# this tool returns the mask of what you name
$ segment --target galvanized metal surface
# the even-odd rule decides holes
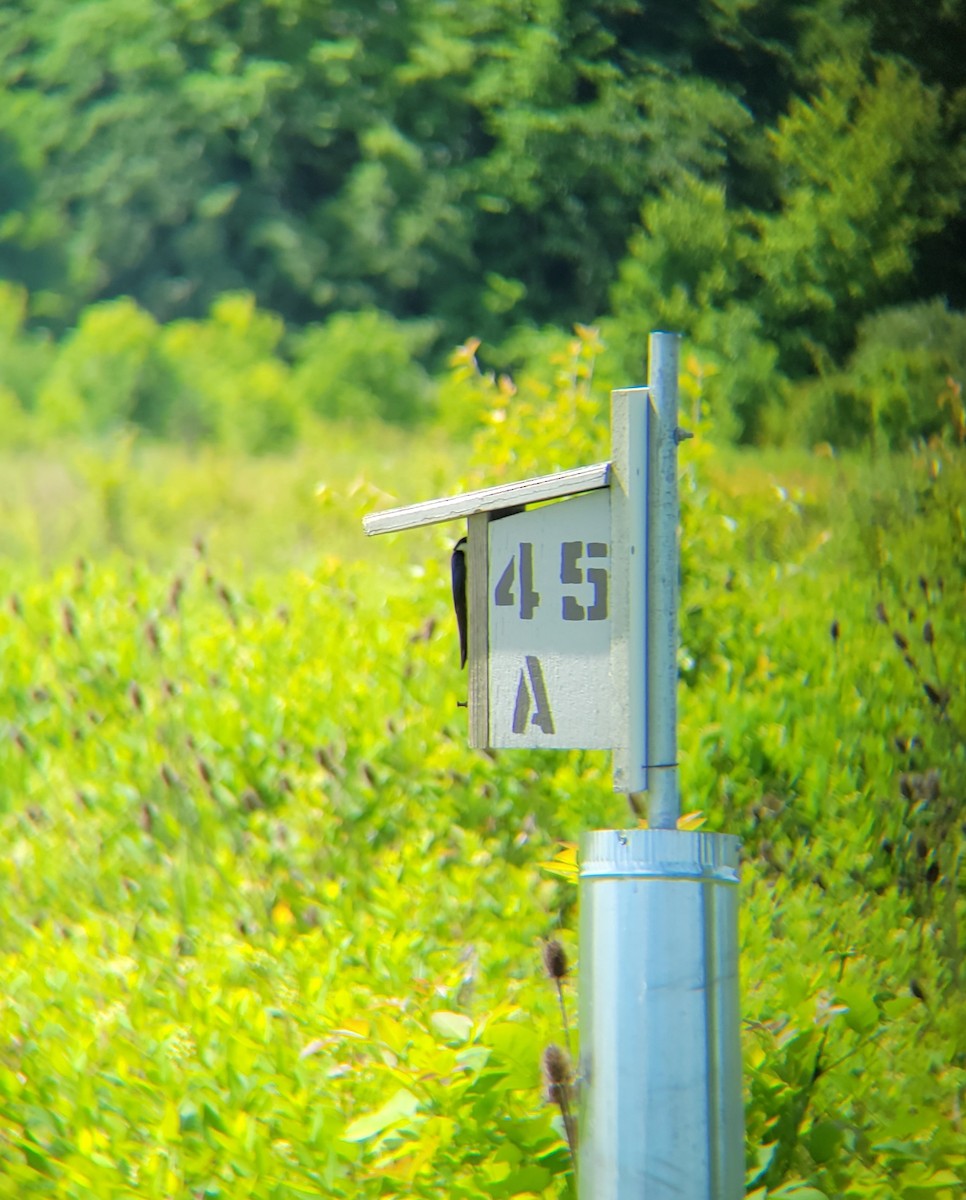
[[[579,1200],[739,1200],[744,1191],[743,1126],[739,1029],[737,839],[721,834],[651,829],[591,832],[582,838],[580,892],[580,1109]]]
[[[649,337],[648,382],[650,413],[648,436],[647,587],[647,694],[648,822],[652,829],[674,829],[680,813],[677,762],[677,679],[679,563],[678,538],[679,513],[677,464],[679,336],[657,331]]]

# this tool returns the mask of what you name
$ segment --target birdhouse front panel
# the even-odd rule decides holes
[[[612,614],[610,493],[607,488],[489,521],[487,579],[489,745],[498,747],[610,749],[614,743],[610,670]]]

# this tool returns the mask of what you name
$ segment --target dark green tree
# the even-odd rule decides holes
[[[432,318],[443,348],[472,334],[499,341],[514,327],[594,320],[614,304],[618,330],[673,322],[727,363],[742,360],[742,388],[729,405],[738,429],[751,436],[775,365],[790,380],[848,354],[859,321],[883,304],[938,295],[966,303],[966,273],[954,239],[962,230],[966,106],[956,56],[963,32],[963,0],[883,0],[699,0],[693,5],[625,0],[270,0],[6,0],[0,23],[0,273],[30,289],[33,319],[70,325],[86,304],[128,295],[158,319],[202,317],[225,292],[245,291],[297,328],[344,311],[378,309],[398,320]]]
[[[641,228],[632,240],[613,294],[617,344],[628,341],[631,330],[659,325],[682,330],[720,370],[710,387],[739,437],[755,438],[767,406],[781,401],[782,381],[799,379],[845,360],[862,317],[908,294],[916,264],[916,248],[954,215],[966,173],[946,156],[941,97],[906,64],[889,58],[871,62],[868,70],[852,59],[834,58],[819,71],[820,84],[810,98],[793,101],[766,139],[772,200],[764,208],[730,202],[726,188],[689,177],[673,184],[643,206]]]

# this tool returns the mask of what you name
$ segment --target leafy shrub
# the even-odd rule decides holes
[[[966,380],[966,313],[950,311],[942,300],[887,310],[865,319],[860,325],[858,342],[847,368],[852,393],[859,405],[865,403],[872,417],[873,425],[890,447],[898,447],[939,432],[945,420],[937,402],[949,377]]]
[[[138,413],[150,413],[158,403],[163,373],[158,354],[158,327],[154,319],[129,299],[123,298],[87,307],[77,325],[60,344],[55,361],[38,392],[37,411],[45,426],[54,433],[86,431],[101,433],[136,418]]]
[[[710,368],[704,399],[714,417],[716,438],[751,443],[761,434],[763,415],[786,383],[780,370],[778,350],[753,303],[741,299],[753,245],[746,216],[728,207],[723,189],[685,176],[675,188],[644,204],[641,227],[632,238],[613,291],[613,317],[604,323],[605,335],[623,369],[623,378],[634,378],[640,371],[641,345],[650,330],[662,329],[683,334],[691,350]]]
[[[428,416],[432,406],[432,388],[429,377],[417,360],[435,338],[435,328],[430,322],[405,323],[372,309],[335,315],[323,325],[311,328],[294,339],[296,366],[293,373],[293,388],[299,404],[321,416],[361,421],[379,419],[406,426]]]
[[[22,329],[25,298],[10,289],[0,294],[0,349],[6,348],[0,381],[10,419],[5,433],[9,445],[16,426],[36,439],[65,434],[106,434],[128,424],[153,435],[190,443],[212,442],[258,454],[292,447],[299,429],[299,414],[287,364],[279,352],[285,329],[279,318],[257,310],[250,294],[227,294],[215,303],[208,319],[159,326],[150,315],[126,298],[87,307],[78,324],[56,347]],[[36,424],[20,418],[36,412]]]
[[[443,406],[456,422],[462,412],[465,422],[477,424],[473,440],[473,459],[489,480],[519,479],[594,462],[607,456],[609,393],[596,382],[595,372],[602,346],[598,329],[578,325],[570,338],[541,334],[537,343],[551,351],[543,363],[528,356],[515,376],[483,370],[477,356],[479,341],[472,339],[453,353],[450,362],[450,375],[442,391]]]
[[[829,372],[816,383],[803,387],[792,410],[791,436],[815,442],[825,440],[839,446],[854,446],[868,440],[892,449],[904,447],[918,438],[928,438],[955,424],[952,407],[943,408],[939,400],[947,389],[966,378],[966,314],[950,310],[941,299],[914,305],[887,309],[865,319],[859,327],[857,344],[843,370]]]
[[[27,433],[28,425],[23,418],[35,409],[37,393],[54,357],[54,349],[49,338],[43,334],[28,332],[25,328],[28,303],[27,293],[24,289],[0,279],[0,392],[3,396],[4,417],[0,424],[0,436],[6,445],[13,445]]]
[[[173,376],[173,386],[160,419],[167,435],[189,442],[210,441],[256,453],[284,450],[295,442],[299,427],[299,413],[288,366],[278,353],[285,331],[281,318],[257,309],[253,296],[247,293],[228,293],[214,303],[208,320],[175,322],[163,328],[159,345]]]

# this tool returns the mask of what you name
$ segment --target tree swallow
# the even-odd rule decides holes
[[[460,667],[465,667],[468,652],[467,627],[467,575],[466,556],[467,538],[463,537],[455,545],[451,559],[451,572],[453,599],[459,633],[460,651]]]

